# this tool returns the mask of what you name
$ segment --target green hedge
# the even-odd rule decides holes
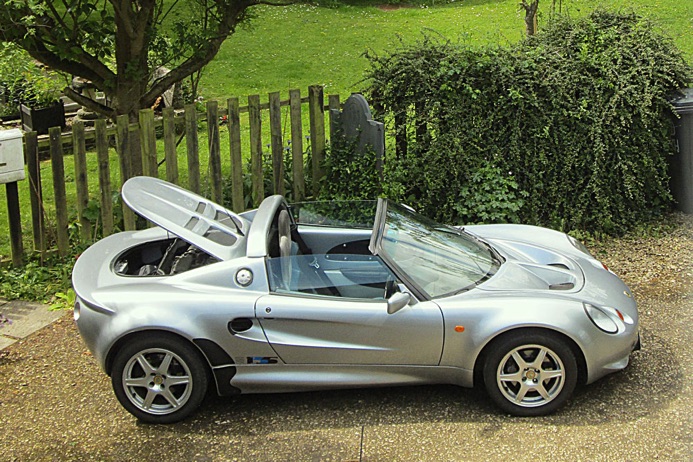
[[[383,194],[411,204],[429,216],[450,223],[520,221],[566,230],[618,234],[669,209],[672,201],[668,186],[668,159],[675,149],[671,98],[690,81],[691,70],[673,44],[648,21],[634,14],[598,11],[583,19],[556,18],[537,35],[511,47],[473,48],[428,36],[414,45],[402,45],[384,56],[368,55],[370,61],[368,98],[376,109],[376,119],[387,121],[389,133],[397,133],[397,148],[388,148]]]

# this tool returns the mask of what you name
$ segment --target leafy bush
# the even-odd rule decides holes
[[[449,222],[521,221],[567,230],[620,233],[665,211],[672,202],[668,187],[668,156],[674,152],[672,96],[690,81],[691,71],[676,48],[648,21],[636,15],[598,11],[585,18],[556,17],[541,33],[509,48],[492,47],[477,49],[428,36],[415,45],[403,46],[383,56],[370,54],[369,97],[378,112],[376,118],[384,119],[395,136],[395,152],[388,152],[385,190],[431,216]]]
[[[61,90],[65,85],[65,80],[59,73],[44,69],[25,52],[12,43],[0,43],[0,115],[18,114],[18,105],[21,103],[33,105],[44,105],[56,101],[60,96]]]
[[[0,272],[0,296],[9,300],[16,299],[31,300],[43,303],[56,303],[56,294],[69,294],[71,290],[71,274],[75,259],[75,255],[62,258],[54,256],[41,263],[38,257],[34,257],[22,267],[17,268],[13,267],[3,268]]]
[[[504,175],[499,168],[491,166],[481,166],[472,171],[469,178],[470,183],[462,187],[460,193],[467,200],[453,204],[453,209],[461,219],[460,223],[473,223],[478,220],[483,223],[514,222],[520,221],[518,213],[524,204],[524,198],[528,194],[524,191],[518,191],[518,186],[511,173]]]
[[[366,149],[364,153],[359,153],[358,140],[333,139],[326,151],[324,164],[325,176],[322,180],[319,200],[369,200],[376,199],[382,192],[381,177],[377,167],[377,155],[372,149]],[[341,138],[342,134],[337,134],[337,138]]]

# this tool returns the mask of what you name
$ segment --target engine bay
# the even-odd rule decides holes
[[[119,255],[116,259],[113,267],[116,274],[127,276],[162,276],[178,274],[190,270],[218,262],[219,260],[200,249],[179,238],[175,237],[142,244],[131,248]]]

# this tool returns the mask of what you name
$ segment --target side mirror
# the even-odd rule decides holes
[[[397,292],[390,297],[387,301],[387,310],[388,314],[393,314],[400,310],[409,304],[411,298],[410,294],[401,292]]]

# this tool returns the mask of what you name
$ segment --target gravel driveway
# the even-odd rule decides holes
[[[249,395],[231,398],[210,398],[192,419],[170,426],[139,425],[116,401],[107,378],[84,347],[69,314],[34,335],[0,352],[0,460],[158,460],[339,461],[552,460],[587,461],[693,460],[693,333],[693,217],[675,215],[653,235],[609,241],[594,248],[600,257],[631,286],[640,304],[643,350],[634,353],[629,368],[577,391],[569,405],[555,415],[538,418],[515,418],[500,414],[482,393],[450,386],[433,386],[276,395]]]

